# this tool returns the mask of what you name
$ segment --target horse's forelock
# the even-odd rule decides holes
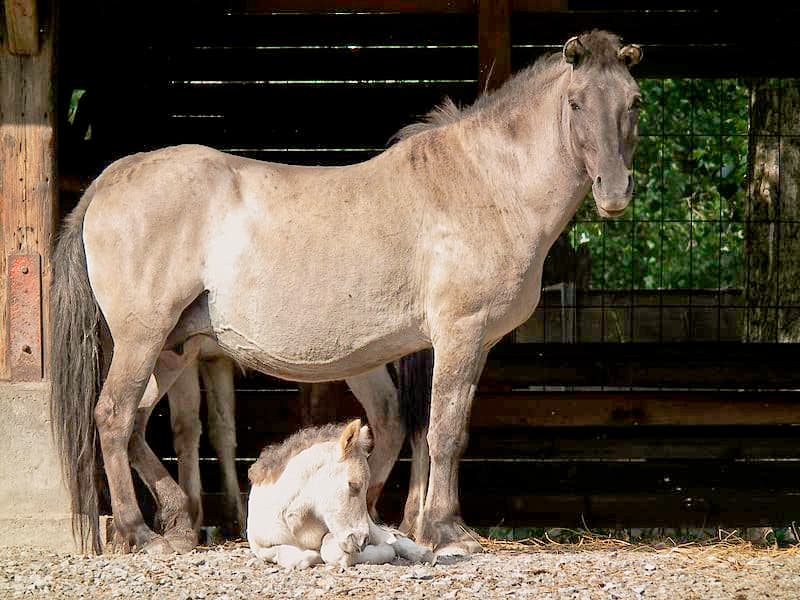
[[[580,43],[584,48],[579,67],[590,66],[605,66],[618,65],[619,61],[618,54],[621,44],[619,36],[609,32],[595,29],[590,32],[579,35],[578,38]]]

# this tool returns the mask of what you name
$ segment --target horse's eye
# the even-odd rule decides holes
[[[637,96],[633,100],[629,109],[631,111],[639,110],[641,106],[641,97]]]
[[[570,108],[574,111],[578,111],[581,108],[579,104],[575,101],[571,99],[569,101]]]
[[[359,494],[361,489],[361,485],[359,483],[353,482],[349,482],[349,486],[351,495],[355,495],[354,496]]]

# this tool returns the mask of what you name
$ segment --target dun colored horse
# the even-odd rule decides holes
[[[460,521],[458,495],[458,461],[465,447],[472,400],[488,351],[503,335],[527,319],[539,300],[543,262],[548,250],[591,188],[599,214],[608,217],[621,214],[632,197],[631,164],[637,138],[639,90],[627,68],[642,56],[638,46],[621,47],[615,35],[596,31],[568,40],[560,54],[544,58],[468,108],[449,111],[438,123],[416,125],[407,137],[365,163],[333,168],[289,166],[237,157],[199,146],[181,146],[125,157],[105,169],[67,219],[54,255],[52,402],[53,425],[79,528],[86,513],[91,533],[96,533],[95,425],[99,434],[117,536],[131,547],[160,552],[190,549],[196,542],[184,495],[135,428],[137,412],[149,411],[199,352],[199,338],[209,337],[242,365],[278,376],[303,382],[342,379],[365,373],[399,357],[432,346],[435,355],[428,435],[430,462],[427,490],[413,530],[417,540],[438,550],[465,552],[479,549]],[[163,535],[145,525],[133,491],[131,464],[148,485],[159,506]],[[100,330],[107,332],[114,347],[109,365],[100,364]]]

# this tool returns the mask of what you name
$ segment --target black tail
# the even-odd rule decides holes
[[[406,430],[412,439],[424,431],[429,421],[434,358],[432,349],[427,349],[408,356],[401,359],[398,377],[398,383],[401,414],[406,426]]]
[[[50,407],[52,433],[60,456],[63,476],[71,495],[73,535],[79,538],[81,549],[85,551],[90,540],[95,553],[100,551],[98,498],[96,486],[97,436],[94,419],[94,409],[100,387],[100,358],[99,335],[100,312],[89,283],[83,239],[83,220],[95,189],[91,185],[79,204],[65,220],[53,257],[53,282],[51,294],[52,347],[49,354],[51,384]]]

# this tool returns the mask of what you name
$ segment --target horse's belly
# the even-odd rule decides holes
[[[407,317],[380,318],[371,311],[360,311],[364,318],[359,319],[327,311],[299,312],[271,314],[237,313],[216,309],[212,306],[210,311],[214,330],[219,345],[237,361],[253,369],[286,379],[301,381],[325,381],[341,379],[358,374],[412,352],[425,344],[423,338]]]

